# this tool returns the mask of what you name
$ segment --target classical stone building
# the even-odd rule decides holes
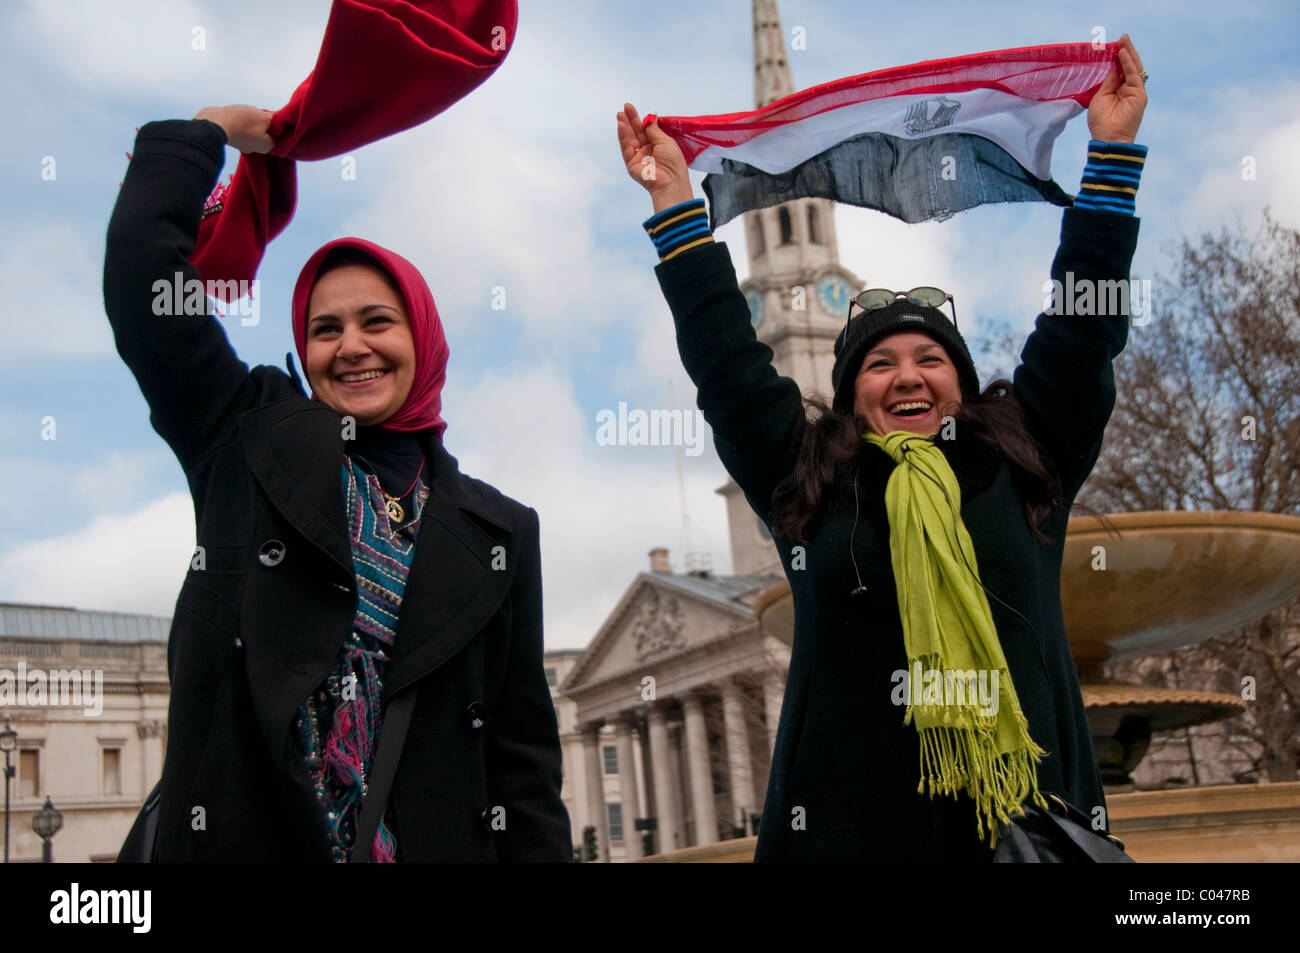
[[[43,844],[32,828],[32,818],[48,798],[63,817],[63,827],[52,840],[53,858],[60,862],[112,861],[148,792],[160,777],[165,747],[169,687],[166,665],[166,645],[170,620],[156,617],[0,602],[0,721],[7,722],[18,735],[11,762],[16,774],[11,782],[10,862],[40,861]]]
[[[714,576],[706,572],[671,573],[666,549],[651,552],[651,572],[639,574],[563,682],[562,725],[566,755],[566,792],[583,791],[567,801],[576,839],[587,824],[595,826],[602,860],[636,859],[643,855],[642,837],[635,830],[637,818],[655,819],[654,850],[660,852],[753,832],[753,815],[761,809],[788,661],[787,647],[762,631],[752,611],[754,596],[780,580],[774,576]],[[616,810],[591,811],[592,804],[616,805]]]
[[[757,596],[785,578],[772,539],[732,480],[717,491],[726,499],[734,576],[720,576],[703,569],[674,574],[665,549],[651,551],[651,571],[638,575],[579,660],[570,664],[557,707],[565,707],[566,795],[577,840],[586,824],[597,826],[602,861],[641,857],[641,838],[627,836],[630,818],[654,818],[656,851],[707,844],[754,831],[754,815],[761,811],[788,666],[788,647],[762,632],[752,610]],[[839,261],[833,202],[806,198],[744,215],[749,277],[741,284],[758,338],[772,348],[777,372],[794,379],[805,393],[828,391],[835,339],[843,327],[849,299],[862,285]],[[755,100],[760,108],[794,91],[775,0],[754,0]],[[610,836],[612,816],[619,818],[622,838]],[[608,805],[602,812],[589,810],[592,804]]]

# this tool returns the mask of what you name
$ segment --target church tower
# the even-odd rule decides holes
[[[774,350],[776,371],[795,380],[804,394],[818,392],[829,400],[835,339],[842,329],[850,297],[864,285],[839,262],[833,202],[823,199],[801,199],[743,214],[750,277],[739,285],[748,302],[757,337]],[[794,92],[776,0],[753,0],[754,82],[756,106],[760,108]],[[731,480],[718,491],[727,501],[734,574],[782,574],[782,568],[770,535],[750,508],[738,486]]]

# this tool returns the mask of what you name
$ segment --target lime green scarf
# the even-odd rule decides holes
[[[977,805],[977,832],[995,845],[999,822],[1007,822],[1029,795],[1043,808],[1047,807],[1037,787],[1035,764],[1046,752],[1032,740],[1012,684],[987,599],[979,583],[973,543],[960,517],[960,488],[949,464],[933,438],[896,430],[883,438],[870,432],[863,439],[887,452],[897,465],[886,484],[885,499],[890,528],[890,548],[908,662],[908,703],[904,724],[914,721],[921,740],[921,777],[918,793],[956,794],[964,790]],[[976,685],[981,677],[986,690],[982,701]]]

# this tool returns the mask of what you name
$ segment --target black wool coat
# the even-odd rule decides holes
[[[797,623],[755,860],[987,861],[992,854],[977,838],[973,802],[919,794],[919,740],[914,726],[903,724],[904,709],[896,704],[894,672],[907,670],[883,490],[895,464],[884,452],[864,444],[857,471],[860,518],[854,533],[854,488],[850,479],[833,489],[831,505],[795,561],[793,541],[776,536],[775,542],[792,590]],[[1060,795],[1089,814],[1106,804],[1062,616],[1060,578],[1068,509],[1096,460],[1115,397],[1111,362],[1127,341],[1127,316],[1041,316],[1027,341],[1013,383],[1030,427],[1062,481],[1063,503],[1042,527],[1056,542],[1045,545],[1034,536],[1024,515],[1017,481],[1000,453],[958,429],[955,440],[938,440],[961,485],[963,520],[971,536],[1008,668],[1034,740],[1049,753],[1038,767],[1039,790]],[[678,347],[723,462],[757,514],[770,528],[773,490],[791,471],[807,423],[798,385],[772,368],[772,350],[757,340],[725,246],[707,243],[656,266],[657,276],[675,319]],[[1051,276],[1061,282],[1127,278],[1139,226],[1129,215],[1067,208]],[[857,581],[851,551],[869,593],[853,599]]]
[[[116,344],[151,408],[151,423],[176,454],[191,489],[203,566],[188,571],[175,607],[168,652],[171,693],[155,852],[156,861],[328,861],[327,834],[290,727],[296,711],[328,675],[356,614],[357,584],[347,536],[340,474],[345,448],[340,414],[305,395],[298,380],[271,366],[248,367],[238,360],[219,322],[210,315],[156,315],[154,281],[200,278],[189,262],[204,202],[224,163],[224,132],[211,122],[172,120],[142,127],[108,231],[103,293]],[[386,812],[403,861],[570,861],[572,848],[568,815],[560,799],[561,758],[556,719],[542,664],[542,593],[537,513],[459,471],[455,460],[427,430],[421,435],[431,493],[424,510],[383,696],[385,706],[402,693],[418,693]],[[143,825],[136,822],[122,856],[138,856]]]

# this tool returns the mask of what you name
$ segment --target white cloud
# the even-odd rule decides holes
[[[552,368],[540,368],[521,375],[486,374],[465,391],[447,395],[449,448],[466,471],[538,510],[541,525],[548,648],[584,646],[637,574],[649,568],[648,551],[657,546],[668,547],[681,570],[681,507],[673,450],[665,447],[600,447],[595,444],[596,421],[583,414],[565,377]],[[724,504],[713,491],[726,478],[717,462],[687,468],[687,493],[693,548],[712,551],[714,571],[727,572],[730,564]]]
[[[170,616],[195,546],[193,507],[188,493],[172,493],[135,512],[100,516],[80,530],[12,548],[0,556],[0,572],[5,600],[92,609]]]
[[[515,320],[533,332],[579,336],[614,319],[615,288],[630,268],[627,261],[611,258],[595,246],[589,215],[592,184],[609,175],[598,163],[520,138],[493,125],[443,124],[406,132],[401,151],[390,156],[378,173],[385,185],[371,203],[345,223],[344,232],[364,236],[407,254],[428,278],[449,333],[468,326],[472,315]],[[505,289],[505,315],[494,315],[491,304],[496,286]],[[582,263],[567,275],[557,267],[563,262]]]
[[[129,5],[103,3],[92,0],[62,0],[56,3],[28,0],[6,26],[41,63],[65,81],[94,95],[152,99],[161,93],[175,101],[187,102],[196,112],[221,87],[228,95],[212,105],[262,98],[267,109],[281,106],[314,66],[328,14],[327,4],[277,4],[275,18],[253,4],[198,3],[193,0],[135,0]]]
[[[160,466],[174,466],[175,459],[169,451],[161,450],[127,452],[123,451],[112,452],[102,459],[75,472],[70,483],[82,499],[93,500],[97,506],[104,508],[117,508],[134,498],[141,484],[152,481],[152,474]]]
[[[29,364],[34,357],[101,357],[115,354],[111,330],[103,309],[101,285],[103,248],[93,246],[86,230],[58,222],[24,224],[21,229],[22,239],[0,248],[0,285],[8,294],[5,347],[0,350],[0,365]]]
[[[1300,100],[1300,82],[1288,81],[1261,95],[1260,90],[1236,87],[1213,94],[1202,115],[1187,115],[1187,131],[1201,133],[1187,138],[1188,151],[1179,161],[1200,172],[1199,182],[1187,190],[1175,213],[1178,221],[1187,230],[1213,229],[1241,218],[1253,221],[1267,204],[1276,218],[1293,227],[1300,223],[1300,177],[1296,173],[1296,156],[1300,154],[1300,119],[1296,115],[1296,102]],[[1252,178],[1244,177],[1248,165]]]

